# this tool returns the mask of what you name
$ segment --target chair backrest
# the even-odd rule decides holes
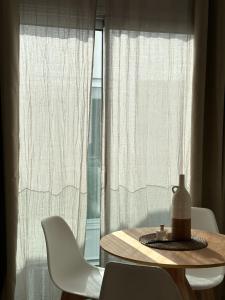
[[[79,248],[76,241],[74,236],[70,228],[66,222],[62,218],[58,216],[55,216],[42,220],[41,224],[44,232],[46,244],[47,251],[48,267],[51,278],[57,287],[62,288],[61,284],[64,280],[65,275],[67,278],[69,274],[73,274],[75,270],[83,268],[83,265],[87,265],[84,259],[80,253]]]
[[[182,299],[179,291],[177,287],[169,274],[164,270],[158,267],[152,267],[111,262],[107,264],[104,275],[99,300],[123,300],[127,299],[132,300],[148,299],[167,300],[180,300]]]
[[[219,231],[215,216],[212,210],[208,209],[209,208],[192,207],[191,210],[191,227],[195,229],[204,230],[215,233],[218,233]]]

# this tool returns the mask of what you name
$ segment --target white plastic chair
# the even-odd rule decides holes
[[[138,300],[143,299],[156,300],[181,300],[182,298],[178,289],[176,285],[170,275],[164,270],[158,267],[152,267],[137,265],[131,265],[122,263],[112,262],[106,265],[102,286],[100,296],[100,300]]]
[[[104,269],[92,266],[86,262],[80,253],[76,240],[69,226],[61,217],[54,216],[43,220],[41,222],[45,237],[47,250],[48,266],[51,279],[56,286],[63,291],[61,299],[80,299],[84,298],[99,299],[100,290],[104,273]]]
[[[186,276],[189,283],[193,290],[205,290],[213,288],[220,284],[223,280],[225,271],[225,267],[215,267],[213,268],[186,269]],[[209,209],[205,208],[191,207],[191,225],[193,229],[203,230],[215,233],[219,232],[217,224],[214,213]]]

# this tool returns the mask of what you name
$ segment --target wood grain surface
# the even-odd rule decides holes
[[[140,264],[160,266],[164,268],[196,268],[213,267],[225,265],[225,235],[206,232],[207,231],[196,230],[192,230],[192,235],[206,239],[209,246],[203,249],[187,251],[174,251],[150,248],[144,245],[139,242],[139,237],[147,233],[155,232],[157,228],[136,228],[134,229],[128,229],[114,232],[103,237],[100,242],[101,247],[106,251],[111,254],[126,260],[135,262]]]

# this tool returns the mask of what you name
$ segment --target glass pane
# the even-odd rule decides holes
[[[101,130],[102,100],[102,35],[102,31],[96,31],[95,34],[94,60],[93,65],[92,92],[91,107],[91,113],[89,134],[88,157],[88,168],[87,172],[88,188],[87,220],[86,232],[85,257],[90,263],[98,264],[99,260],[99,251],[100,229],[100,202],[101,180]]]
[[[96,31],[95,34],[94,62],[93,69],[92,90],[91,109],[90,131],[89,134],[88,159],[88,206],[87,217],[88,219],[99,218],[100,214],[100,186],[101,164],[101,122],[102,100],[102,31]]]

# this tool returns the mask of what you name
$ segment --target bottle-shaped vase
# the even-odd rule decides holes
[[[192,239],[191,238],[191,199],[190,195],[186,189],[185,186],[185,177],[183,174],[179,175],[179,186],[173,186],[172,190],[174,194],[173,196],[172,203],[172,239],[175,240],[183,240],[183,241]]]

